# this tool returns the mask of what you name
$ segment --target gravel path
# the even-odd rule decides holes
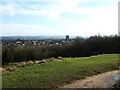
[[[116,70],[114,71],[110,71],[102,74],[91,76],[93,77],[88,77],[84,79],[75,81],[70,84],[60,87],[61,88],[108,88],[112,87],[115,83],[116,82],[113,78],[117,75],[118,75],[118,72],[120,71]]]

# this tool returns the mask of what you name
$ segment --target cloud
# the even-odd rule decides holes
[[[5,6],[4,5],[0,5],[0,15],[8,14],[9,15],[13,16],[14,14],[14,10],[16,10],[12,7],[14,6],[11,6],[10,4]]]
[[[2,27],[2,31],[1,35],[17,35],[15,36],[24,35],[22,36],[27,35],[46,35],[52,32],[52,29],[50,28],[38,25],[31,25],[17,24],[0,24],[1,29]]]
[[[70,1],[66,0],[56,0],[56,3],[62,7],[62,6],[65,7],[75,7],[82,1],[80,0],[68,0]]]
[[[64,13],[72,13],[80,15],[91,16],[96,12],[98,8],[90,8],[78,6],[80,3],[83,4],[86,2],[94,2],[92,3],[101,2],[108,3],[114,1],[112,0],[68,0],[70,1],[66,0],[37,0],[33,1],[38,3],[39,4],[33,3],[32,5],[32,1],[22,0],[18,0],[17,2],[19,2],[21,3],[16,3],[16,1],[15,0],[6,0],[3,2],[7,1],[6,2],[3,6],[2,3],[0,6],[1,10],[0,8],[0,13],[4,15],[8,14],[12,16],[16,15],[17,14],[29,15],[40,16],[44,16],[44,17],[49,19],[52,20],[59,20],[61,19],[61,15]],[[46,4],[42,5],[41,3],[38,2],[46,2]],[[31,2],[30,6],[28,3],[24,4],[26,2]],[[118,0],[116,0],[117,3]]]
[[[87,36],[98,34],[98,33],[102,35],[113,35],[118,33],[118,14],[117,5],[112,5],[110,6],[97,8],[95,12],[92,13],[92,17],[90,18],[79,20],[81,19],[75,20],[77,19],[73,20],[71,19],[63,20],[63,21],[58,23],[56,27],[61,27],[57,29],[59,34],[60,33],[61,33],[65,35],[66,34],[72,35]],[[63,30],[65,31],[62,31]]]
[[[118,9],[117,4],[118,0],[68,0],[48,0],[42,1],[44,0],[38,0],[38,2],[41,1],[40,3],[35,3],[28,5],[30,4],[24,4],[24,1],[26,0],[19,1],[23,3],[19,4],[21,3],[14,3],[16,2],[1,4],[0,7],[0,13],[4,14],[5,15],[11,15],[13,16],[17,14],[21,15],[31,15],[37,17],[41,17],[41,16],[49,21],[54,22],[54,25],[50,27],[46,24],[45,26],[37,25],[31,25],[13,24],[5,24],[1,26],[5,27],[2,29],[4,30],[3,32],[4,36],[6,34],[16,35],[17,32],[19,34],[17,35],[22,35],[23,33],[27,35],[42,35],[46,34],[57,35],[65,35],[67,34],[72,35],[76,35],[87,36],[94,35],[99,33],[103,35],[117,34],[118,30],[117,28],[118,26],[118,17]],[[65,13],[71,13],[82,16],[81,15],[89,17],[89,18],[80,19],[68,18],[62,18],[62,14],[64,14]],[[83,7],[78,4],[80,4],[87,3],[85,2],[90,3],[94,3],[92,4],[103,2],[108,4],[107,6],[103,5],[98,6],[100,7],[95,7],[93,8]],[[46,2],[43,4],[41,4],[41,2]],[[33,1],[29,1],[27,2],[31,2]],[[29,29],[30,31],[30,32],[28,31]]]
[[[34,4],[35,3],[31,4],[26,4],[19,2],[21,3],[14,3],[16,2],[8,3],[8,2],[4,4],[0,4],[0,16],[3,16],[1,15],[6,16],[8,15],[13,16],[17,14],[21,15],[25,15],[40,16],[44,16],[46,19],[46,17],[52,19],[58,18],[60,13],[58,9],[56,9],[56,6],[58,6],[54,3],[52,3],[48,4],[48,3],[44,5],[40,4],[42,3]]]
[[[46,3],[50,2],[54,2],[54,0],[1,0],[1,2],[6,2],[10,3],[15,2],[19,2],[17,3],[21,2],[25,3],[30,2],[48,2]]]
[[[98,33],[102,35],[106,35],[117,34],[118,30],[117,28],[118,26],[117,22],[118,18],[117,6],[116,5],[113,5],[105,7],[100,7],[96,9],[93,10],[93,12],[88,9],[86,10],[84,14],[89,14],[91,12],[93,13],[89,15],[93,16],[91,18],[74,20],[75,19],[61,19],[60,21],[54,22],[54,27],[48,27],[47,25],[43,27],[44,26],[38,25],[30,25],[14,24],[2,24],[3,30],[3,35],[47,35],[45,34],[54,35],[64,35],[68,34],[71,35],[88,36],[98,34]],[[83,11],[81,10],[80,12],[74,11],[74,13],[76,12],[78,14],[83,12],[84,10]],[[53,14],[51,17],[53,16],[53,18],[55,17]],[[34,11],[35,12],[34,14],[38,13]],[[54,10],[53,12],[55,12]],[[58,18],[57,16],[56,18]]]

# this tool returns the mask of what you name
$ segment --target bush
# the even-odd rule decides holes
[[[12,51],[10,47],[4,47],[2,54],[2,65],[7,64],[10,62],[13,62],[14,60],[14,56]]]

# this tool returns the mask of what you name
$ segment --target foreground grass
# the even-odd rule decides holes
[[[32,66],[27,67],[23,67],[19,68],[13,72],[4,72],[3,75],[3,88],[55,88],[66,83],[69,83],[73,81],[78,79],[82,79],[88,76],[89,76],[105,72],[111,70],[118,69],[118,54],[103,54],[105,55],[100,55],[88,57],[74,58],[64,58],[64,60],[57,60],[57,59],[53,61],[43,64],[35,64]]]

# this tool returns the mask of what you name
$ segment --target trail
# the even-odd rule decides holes
[[[85,79],[75,81],[69,84],[65,85],[61,87],[58,88],[111,88],[115,83],[116,82],[113,78],[118,75],[119,70],[116,70],[112,71],[106,72],[102,74],[96,75],[90,77],[86,77]]]

